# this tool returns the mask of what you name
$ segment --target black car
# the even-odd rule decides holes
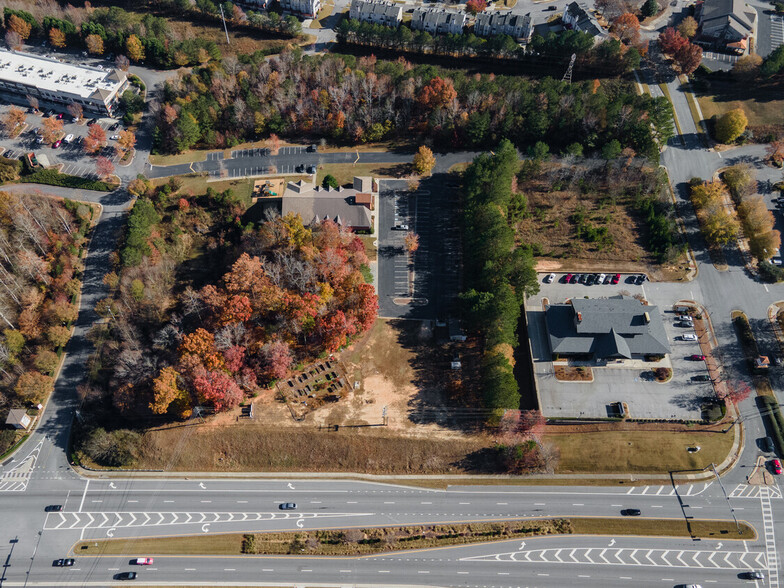
[[[635,282],[637,285],[641,285],[646,280],[646,276],[643,274],[638,275]]]
[[[53,562],[53,566],[56,567],[69,567],[74,565],[75,561],[73,558],[65,558],[63,559],[54,560]]]
[[[585,283],[585,285],[589,285],[587,286],[593,285],[595,278],[593,274],[589,274],[586,278]]]
[[[710,376],[706,374],[700,374],[691,377],[692,382],[693,381],[700,382],[706,382],[710,381]]]
[[[766,437],[761,440],[761,444],[763,451],[768,452],[773,452],[774,450],[774,445],[773,441],[771,437]]]
[[[637,509],[626,509],[621,511],[622,516],[640,516],[641,514],[641,510]]]
[[[570,285],[571,284],[574,284],[578,282],[579,276],[578,274],[573,274],[569,280]]]
[[[120,580],[132,580],[136,579],[138,573],[130,571],[132,572],[123,572],[115,575],[115,579]]]
[[[317,145],[315,144],[311,144],[308,149],[309,152],[316,152],[317,150]]]
[[[295,510],[297,505],[294,503],[282,503],[278,506],[280,510]]]
[[[315,165],[310,165],[312,166],[308,166],[307,172],[310,174],[312,174],[316,173],[317,169]]]
[[[750,571],[746,572],[739,573],[739,578],[743,579],[754,580],[764,580],[765,577],[763,573],[758,571]]]
[[[62,511],[63,506],[61,505],[50,505],[45,507],[45,512],[58,512]]]
[[[115,123],[108,127],[109,132],[110,131],[114,131],[116,130],[120,127],[120,123],[119,122],[115,122]]]
[[[301,164],[296,166],[295,170],[297,173],[301,173],[305,172],[305,165],[303,164]]]
[[[91,118],[93,119],[88,120],[87,125],[97,124],[98,120],[95,118]]]

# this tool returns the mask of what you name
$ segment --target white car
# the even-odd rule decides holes
[[[544,283],[551,283],[553,282],[555,278],[555,274],[553,273],[548,274],[550,275],[545,276],[544,280]]]
[[[67,143],[71,143],[74,139],[75,138],[74,134],[69,134],[62,140]]]
[[[596,281],[597,284],[603,284],[605,280],[607,274],[601,273]]]
[[[698,337],[694,334],[690,333],[687,333],[680,336],[681,340],[686,341],[698,341]]]

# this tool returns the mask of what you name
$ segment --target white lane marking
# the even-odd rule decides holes
[[[88,479],[86,483],[78,512],[82,512],[82,510],[84,503],[87,491],[89,487],[90,480]]]

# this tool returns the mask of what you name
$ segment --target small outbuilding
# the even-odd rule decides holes
[[[11,409],[6,420],[6,425],[10,426],[16,429],[27,430],[33,421],[24,409]]]

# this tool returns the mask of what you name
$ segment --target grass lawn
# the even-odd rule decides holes
[[[367,254],[369,261],[377,261],[377,250],[374,243],[377,239],[377,237],[373,235],[359,235],[365,246],[365,250]]]
[[[320,166],[317,171],[317,183],[320,185],[326,175],[329,174],[333,175],[341,186],[352,183],[354,176],[395,177],[400,177],[408,172],[408,165],[396,164],[385,164],[360,163],[356,164],[327,164]]]
[[[322,543],[318,539],[320,532],[309,531],[244,534],[238,533],[128,539],[114,539],[78,542],[74,547],[75,552],[82,555],[116,555],[134,553],[144,553],[154,555],[239,555],[245,552],[242,545],[246,538],[252,541],[251,554],[289,554],[295,540],[300,542],[296,550],[305,549],[301,556],[354,556],[384,552],[432,548],[555,534],[570,534],[612,536],[626,535],[643,536],[718,538],[724,540],[754,540],[757,536],[753,528],[745,523],[740,523],[740,533],[733,521],[709,520],[604,518],[593,518],[508,520],[503,522],[445,523],[437,525],[412,525],[405,527],[362,528],[355,539],[338,539],[347,529],[331,531],[336,540]],[[379,540],[358,543],[365,536]],[[424,531],[429,532],[429,536],[419,535]],[[394,537],[390,542],[385,537]]]
[[[607,431],[546,435],[546,440],[555,444],[560,450],[561,458],[556,473],[651,473],[703,469],[713,463],[720,464],[731,450],[735,428],[729,433],[702,431]],[[696,453],[687,453],[686,448],[699,445],[702,449]]]
[[[191,150],[173,155],[149,155],[149,162],[153,165],[159,165],[164,166],[205,161],[208,150]]]
[[[220,193],[229,188],[244,201],[250,203],[254,180],[247,178],[243,179],[208,181],[208,175],[202,175],[196,174],[185,176],[177,176],[182,183],[181,192],[191,191],[197,195],[204,194],[209,187]],[[155,185],[159,186],[168,182],[169,178],[158,178],[150,181]]]
[[[310,29],[319,29],[323,28],[323,21],[331,15],[334,9],[334,2],[328,2],[323,5],[321,9],[315,18],[311,22],[309,26]]]
[[[781,83],[764,82],[755,82],[753,96],[749,91],[749,86],[745,83],[735,83],[711,80],[709,89],[705,91],[694,90],[705,118],[710,119],[715,115],[721,115],[735,108],[743,108],[751,127],[763,126],[784,127],[784,120],[781,115],[784,110],[784,95]]]

